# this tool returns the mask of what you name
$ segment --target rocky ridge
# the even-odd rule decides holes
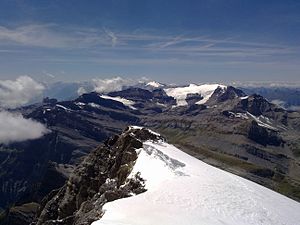
[[[137,174],[128,178],[137,157],[137,149],[144,147],[141,141],[148,140],[157,140],[161,138],[150,131],[146,129],[136,129],[129,127],[119,136],[115,136],[105,141],[104,145],[100,146],[88,155],[83,162],[79,165],[63,187],[50,193],[42,202],[36,221],[32,223],[37,225],[66,224],[74,225],[85,224],[89,224],[101,217],[101,208],[107,202],[122,198],[129,197],[146,191],[144,184],[144,180]]]

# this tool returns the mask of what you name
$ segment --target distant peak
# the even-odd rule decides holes
[[[149,82],[145,85],[147,86],[151,86],[157,88],[164,86],[164,85],[160,83],[155,81],[150,81],[152,82]]]

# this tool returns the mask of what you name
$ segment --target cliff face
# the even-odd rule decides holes
[[[32,224],[40,225],[69,224],[88,224],[102,217],[101,208],[107,202],[141,193],[145,191],[144,185],[144,181],[138,174],[132,177],[128,177],[137,158],[136,150],[143,147],[142,140],[154,140],[159,137],[145,129],[132,129],[129,127],[119,136],[115,136],[107,140],[104,145],[100,146],[88,155],[85,159],[75,170],[63,187],[50,193],[42,202],[40,209],[35,220]]]

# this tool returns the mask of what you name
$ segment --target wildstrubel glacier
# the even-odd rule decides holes
[[[94,222],[92,225],[152,225],[156,224],[165,225],[222,225],[226,224],[235,225],[294,225],[299,224],[300,218],[300,204],[293,200],[255,183],[209,165],[183,152],[174,146],[167,143],[161,139],[157,141],[152,141],[148,140],[143,142],[143,148],[137,149],[138,157],[129,178],[138,173],[144,179],[147,191],[141,194],[107,203],[103,206],[104,214],[100,220]],[[133,127],[131,129],[141,129],[143,128]]]

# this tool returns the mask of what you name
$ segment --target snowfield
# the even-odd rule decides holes
[[[190,84],[189,86],[183,87],[170,88],[164,89],[167,95],[175,98],[177,102],[177,106],[182,106],[187,105],[186,98],[188,94],[195,94],[197,93],[199,94],[204,98],[196,103],[197,104],[204,104],[211,96],[215,90],[219,87],[223,88],[225,90],[226,86],[218,84],[206,84],[202,85]]]
[[[127,198],[114,201],[104,205],[105,214],[100,220],[91,224],[94,225],[295,225],[300,224],[300,203],[286,197],[257,184],[209,165],[188,155],[177,148],[164,142],[160,141],[155,143],[151,141],[145,141],[142,149],[138,149],[139,155],[130,177],[140,171],[142,176],[146,181],[147,192]]]

